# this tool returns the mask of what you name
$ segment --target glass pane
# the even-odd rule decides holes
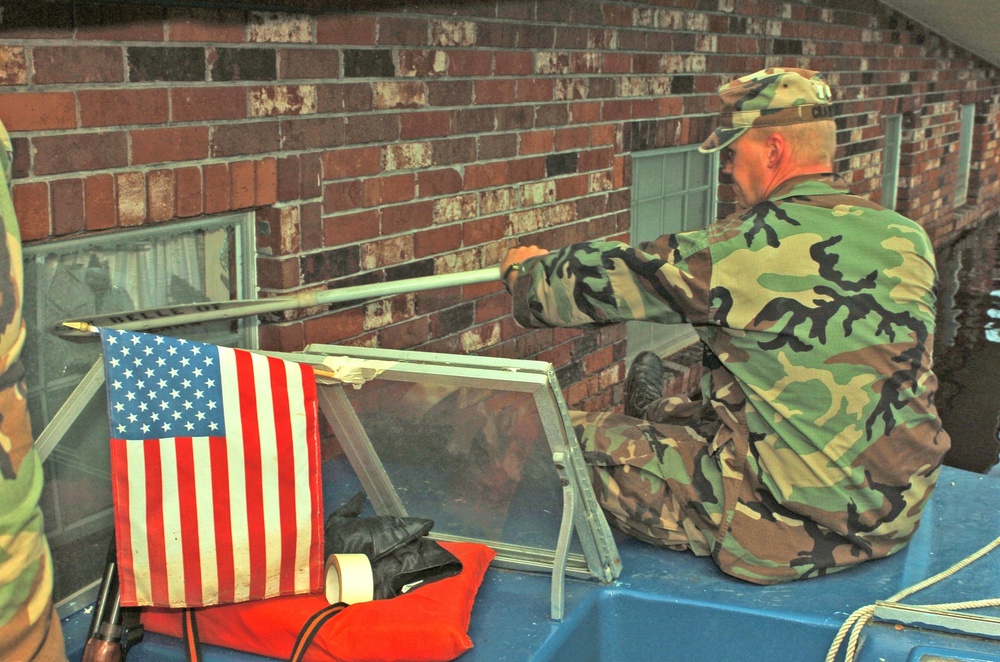
[[[633,244],[654,240],[662,234],[661,227],[661,221],[662,211],[660,198],[640,202],[632,216],[632,224],[631,235]]]
[[[682,232],[685,228],[684,196],[680,195],[676,195],[665,198],[663,202],[663,217],[661,227],[661,234]]]
[[[556,545],[562,507],[561,489],[532,393],[451,385],[448,381],[423,378],[419,383],[394,382],[376,378],[358,389],[344,389],[408,514],[435,520],[435,533],[549,549]]]
[[[691,155],[689,186],[693,188],[707,187],[714,183],[715,174],[711,156],[697,152],[692,152]]]
[[[663,188],[664,194],[671,194],[683,192],[686,188],[686,160],[684,152],[664,153],[663,158],[664,165],[663,168]]]
[[[699,191],[691,193],[688,197],[688,206],[685,217],[685,225],[684,230],[692,230],[704,227],[710,222],[709,213],[709,200],[710,194],[708,190]]]
[[[658,158],[636,158],[634,161],[635,165],[633,194],[638,202],[657,198],[661,195],[663,174],[663,162]]]

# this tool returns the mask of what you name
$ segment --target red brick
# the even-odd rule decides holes
[[[324,246],[324,229],[322,217],[322,205],[318,202],[313,202],[300,205],[300,226],[302,250],[307,251],[318,249]]]
[[[465,190],[472,190],[495,187],[510,183],[507,170],[507,162],[494,162],[483,164],[471,164],[465,167]]]
[[[462,177],[458,170],[451,168],[442,168],[428,171],[417,172],[417,184],[420,197],[429,197],[456,193],[462,190]]]
[[[378,147],[360,147],[324,152],[322,156],[323,170],[323,180],[325,181],[378,174],[382,169],[382,162],[381,157],[382,149]]]
[[[81,127],[98,127],[143,124],[165,124],[168,117],[168,93],[166,89],[118,89],[114,90],[81,90],[77,93],[80,109]]]
[[[340,68],[339,50],[331,49],[308,48],[310,49],[292,49],[282,50],[278,52],[280,79],[328,79],[335,76]]]
[[[67,92],[37,93],[9,93],[0,94],[0,115],[8,131],[26,131],[56,129],[68,129],[76,127],[76,113],[74,94]]]
[[[413,199],[415,195],[415,176],[410,173],[369,179],[364,182],[365,202],[370,206],[376,206],[401,202]]]
[[[76,39],[82,41],[162,41],[164,35],[164,9],[145,5],[106,5],[94,3],[80,3],[75,6]]]
[[[79,46],[36,46],[32,50],[34,72],[32,82],[36,84],[77,83],[118,83],[124,81],[125,75],[123,51],[121,47]]]
[[[366,207],[362,180],[349,180],[344,182],[339,182],[326,185],[323,192],[323,209],[325,213],[333,213]]]
[[[293,119],[281,121],[282,148],[287,151],[311,150],[341,146],[344,142],[345,122],[344,117],[318,117],[320,118]]]
[[[154,222],[161,222],[174,218],[175,212],[175,180],[173,171],[168,169],[152,170],[146,174],[147,206],[147,220]]]
[[[502,216],[494,216],[489,218],[477,219],[468,221],[463,224],[463,245],[467,247],[490,243],[501,240],[504,236],[504,232],[506,225],[506,219]]]
[[[266,121],[243,123],[226,123],[212,127],[211,153],[213,157],[224,157],[277,152],[281,147],[281,141],[279,123],[271,120]]]
[[[277,259],[265,257],[257,258],[257,267],[258,281],[262,289],[281,290],[292,289],[301,285],[299,261],[296,257]]]
[[[167,27],[169,41],[176,42],[241,43],[245,39],[244,12],[237,10],[190,8],[169,8]]]
[[[527,132],[520,134],[520,142],[519,155],[548,153],[554,150],[554,133],[551,129],[541,131]]]
[[[124,132],[100,132],[36,137],[31,139],[34,156],[34,175],[43,175],[68,172],[108,169],[127,165],[127,140]]]
[[[556,186],[556,196],[557,200],[563,200],[573,198],[583,197],[589,193],[589,175],[585,174],[579,174],[570,176],[557,178],[555,182]]]
[[[509,51],[497,51],[494,57],[493,74],[499,76],[528,76],[533,73],[534,65],[534,51],[523,52]]]
[[[484,50],[482,51],[455,51],[449,52],[448,61],[448,76],[469,76],[486,77],[491,73],[492,61],[492,51]]]
[[[515,81],[508,79],[488,79],[475,81],[475,105],[509,104],[514,99],[516,91]]]
[[[323,246],[338,246],[367,239],[371,239],[379,236],[379,211],[375,209],[323,218]]]
[[[0,85],[22,85],[28,83],[28,76],[25,49],[21,46],[0,46]]]
[[[451,135],[451,113],[447,111],[431,111],[405,114],[401,117],[401,131],[400,135],[403,140]]]
[[[577,150],[586,148],[590,146],[590,127],[582,126],[584,127],[571,127],[560,129],[555,132],[555,142],[554,146],[555,150],[560,152]]]
[[[175,88],[170,91],[171,103],[171,119],[176,122],[190,122],[208,120],[242,119],[247,115],[246,89],[242,87],[216,87],[187,87]]]
[[[293,323],[271,324],[260,324],[257,329],[260,349],[266,351],[295,351],[305,348],[304,327],[303,323],[298,321]]]
[[[49,185],[44,182],[14,184],[13,190],[13,203],[23,242],[48,238],[50,234],[50,214]]]
[[[134,226],[141,225],[146,217],[146,201],[145,178],[141,171],[116,174],[118,209],[118,215],[120,226]]]
[[[303,199],[317,198],[321,195],[322,171],[322,162],[319,154],[314,153],[301,155],[301,186]]]
[[[288,201],[300,198],[301,189],[300,180],[300,160],[298,156],[288,156],[277,160],[277,201]]]
[[[316,27],[317,43],[322,44],[349,45],[374,45],[376,40],[376,24],[374,15],[361,15],[353,13],[334,14],[334,13],[319,15],[316,20]]]
[[[385,207],[381,209],[381,234],[388,235],[429,227],[433,223],[434,201],[424,200],[408,204]]]
[[[357,336],[364,332],[364,310],[359,306],[339,311],[335,313],[311,319],[305,321],[305,344],[320,343],[331,344]]]
[[[157,163],[169,163],[204,159],[208,156],[209,146],[208,128],[203,126],[138,130],[130,132],[132,144],[131,151],[133,165],[141,165]]]
[[[206,165],[202,169],[204,184],[204,213],[209,214],[230,210],[230,177],[227,163]]]
[[[254,161],[238,161],[230,164],[230,209],[241,209],[254,206],[255,196],[255,184]]]
[[[390,349],[406,349],[422,344],[430,338],[430,320],[426,317],[421,317],[383,328],[378,331],[379,347]]]
[[[501,292],[494,295],[482,298],[477,300],[475,306],[475,323],[480,324],[493,320],[507,318],[511,313],[511,297],[505,292]]]
[[[81,231],[84,227],[84,193],[83,180],[75,178],[55,181],[50,183],[52,230],[54,236],[66,235]]]
[[[84,195],[85,207],[84,212],[86,229],[92,231],[112,228],[116,225],[117,215],[114,186],[114,177],[109,174],[98,174],[84,178]]]
[[[538,102],[552,101],[553,97],[553,84],[551,79],[522,79],[517,82],[515,100],[521,102],[529,102],[533,101]]]
[[[271,205],[277,201],[277,160],[271,156],[260,160],[255,163],[255,202],[256,206]]]
[[[414,258],[417,259],[456,250],[462,246],[462,227],[456,224],[418,232],[414,235]]]
[[[187,167],[174,170],[176,216],[182,218],[197,216],[203,212],[203,192],[202,183],[203,179],[201,169],[197,167]]]

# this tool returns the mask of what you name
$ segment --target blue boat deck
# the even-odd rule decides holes
[[[468,634],[476,646],[460,658],[461,662],[671,660],[766,660],[770,662],[823,660],[840,625],[855,609],[876,603],[953,565],[1000,536],[1000,479],[945,467],[914,541],[898,555],[826,577],[769,587],[754,586],[722,574],[709,559],[660,549],[616,535],[624,569],[619,579],[608,585],[572,579],[566,581],[566,619],[556,623],[549,618],[550,576],[498,569],[489,569],[477,597]],[[959,661],[1000,662],[1000,640],[883,624],[866,629],[857,661],[920,660],[927,656]],[[956,602],[1000,596],[1000,549],[955,574],[903,601],[910,604]],[[178,640],[148,633],[145,641],[128,654],[130,662],[184,659]],[[90,617],[79,613],[64,621],[72,661],[79,658]],[[206,660],[259,660],[263,658],[206,647]],[[1000,609],[993,608],[977,612],[1000,618]]]

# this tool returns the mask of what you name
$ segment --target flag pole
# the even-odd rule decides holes
[[[303,292],[298,294],[262,299],[226,301],[162,307],[135,311],[97,315],[82,319],[60,321],[51,329],[54,334],[68,340],[84,341],[93,339],[96,331],[93,327],[105,327],[123,330],[141,331],[170,328],[226,319],[235,319],[274,312],[306,308],[367,299],[374,299],[406,293],[491,282],[500,280],[499,268],[495,266],[470,271],[419,277],[386,282],[344,287],[330,290]]]

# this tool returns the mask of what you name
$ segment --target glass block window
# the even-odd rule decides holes
[[[968,196],[968,188],[971,163],[972,144],[974,121],[974,104],[967,104],[962,106],[960,114],[960,133],[958,167],[955,195],[955,207],[965,204]]]
[[[880,204],[887,209],[895,209],[898,190],[898,186],[901,146],[902,124],[902,117],[898,114],[886,116],[886,128],[883,169],[881,185],[882,192]]]
[[[715,220],[718,162],[716,154],[703,154],[697,151],[697,144],[633,154],[633,174],[630,242],[634,245],[655,239],[663,234],[674,233],[702,228]],[[693,328],[689,325],[665,325],[646,322],[628,322],[627,358],[629,362],[641,351],[654,351],[662,356],[677,350],[695,340]]]
[[[36,440],[43,431],[49,435],[38,443],[44,460],[45,488],[41,501],[55,566],[54,597],[62,613],[72,611],[74,599],[84,599],[100,577],[112,529],[107,408],[100,365],[100,343],[77,343],[61,339],[48,331],[60,321],[93,315],[173,305],[251,298],[256,292],[252,222],[252,214],[236,214],[204,221],[167,224],[159,227],[28,246],[24,248],[25,276],[24,316],[28,330],[23,355],[28,380],[28,405]],[[161,332],[227,346],[256,347],[255,322],[229,320]],[[46,430],[65,403],[74,413],[70,421],[49,444],[52,430]],[[76,389],[72,404],[66,402]]]

